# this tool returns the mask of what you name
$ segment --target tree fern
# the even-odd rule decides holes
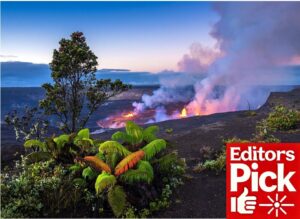
[[[122,145],[116,141],[107,141],[105,142],[100,144],[99,149],[99,151],[105,154],[112,153],[119,153],[122,157],[129,155],[131,152],[128,150]]]
[[[85,156],[83,159],[87,164],[96,170],[100,172],[103,170],[109,173],[111,173],[111,170],[109,166],[102,160],[96,156]]]
[[[96,180],[95,185],[95,189],[97,194],[99,194],[105,190],[106,189],[112,187],[116,184],[116,180],[115,176],[105,172],[101,172],[103,173],[99,174]]]
[[[143,129],[143,139],[148,143],[149,143],[154,140],[158,138],[156,136],[155,134],[159,131],[159,127],[157,126],[151,126],[147,127],[144,131]]]
[[[132,153],[126,157],[122,160],[120,162],[116,167],[115,170],[115,175],[117,176],[125,172],[129,169],[134,167],[138,162],[139,161],[143,158],[144,154],[145,154],[144,151],[140,150],[133,153]]]
[[[166,148],[166,141],[162,139],[157,139],[149,143],[141,149],[145,152],[144,160],[150,160],[152,158],[158,153],[162,150]]]
[[[153,169],[151,165],[148,161],[142,161],[142,160],[138,162],[137,169],[133,169],[129,170],[120,176],[120,180],[127,183],[132,184],[134,183],[143,181],[144,182],[151,183],[154,177],[154,174]]]
[[[130,144],[132,145],[136,145],[142,142],[143,140],[143,133],[142,129],[138,125],[131,121],[128,121],[125,126],[126,132],[130,137]]]
[[[108,196],[108,201],[110,205],[115,216],[118,217],[122,216],[123,213],[126,207],[126,195],[122,187],[118,185],[115,186],[109,189]]]

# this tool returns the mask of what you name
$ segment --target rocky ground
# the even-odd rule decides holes
[[[289,92],[280,92],[272,93],[265,104],[259,109],[252,113],[245,111],[222,113],[205,116],[192,117],[179,120],[172,120],[159,123],[160,131],[159,135],[167,140],[172,145],[170,150],[177,150],[180,157],[185,158],[188,166],[186,176],[185,184],[179,188],[173,196],[172,205],[168,209],[158,213],[155,217],[166,217],[170,218],[179,217],[226,217],[225,200],[225,173],[216,174],[210,171],[204,171],[196,174],[192,169],[202,160],[201,148],[207,146],[212,148],[216,151],[221,150],[224,140],[234,137],[244,139],[248,139],[252,138],[255,128],[257,122],[266,117],[272,107],[281,104],[289,108],[300,109],[300,90],[299,88]],[[14,158],[12,155],[17,151],[22,152],[18,144],[13,143],[11,133],[7,128],[2,128],[1,162],[3,166]],[[300,125],[298,129],[291,132],[279,132],[275,133],[275,137],[279,138],[282,142],[300,142]],[[110,138],[112,132],[107,132],[94,136],[103,140]],[[171,128],[174,130],[168,134],[165,130]]]

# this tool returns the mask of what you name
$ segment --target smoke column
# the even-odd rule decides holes
[[[264,103],[269,93],[258,85],[277,85],[284,84],[288,79],[288,75],[284,66],[294,60],[299,60],[300,54],[300,2],[283,2],[269,3],[259,2],[223,3],[217,2],[214,7],[215,11],[220,15],[220,19],[212,28],[211,35],[217,42],[215,48],[205,48],[200,45],[192,44],[189,55],[184,55],[178,66],[181,71],[190,72],[185,74],[201,74],[203,78],[193,82],[194,92],[193,97],[187,96],[190,100],[187,109],[189,115],[207,114],[230,111],[241,109],[246,109],[250,105],[253,109]],[[142,100],[142,103],[135,103],[136,110],[144,109],[148,107],[156,107],[158,103],[164,103],[180,101],[185,97],[182,94],[177,96],[173,85],[173,91],[166,88],[166,85],[162,85],[160,89],[154,92],[153,96],[145,95]]]

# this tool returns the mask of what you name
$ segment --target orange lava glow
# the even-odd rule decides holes
[[[128,113],[123,115],[123,117],[127,118],[131,118],[134,117],[134,114],[131,112]]]
[[[186,108],[183,108],[180,114],[180,117],[187,117],[187,112]]]

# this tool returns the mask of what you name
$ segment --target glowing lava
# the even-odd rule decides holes
[[[187,117],[187,112],[186,108],[183,108],[180,114],[180,117]]]
[[[134,113],[130,112],[128,113],[123,115],[123,117],[127,118],[131,118],[135,116]]]

